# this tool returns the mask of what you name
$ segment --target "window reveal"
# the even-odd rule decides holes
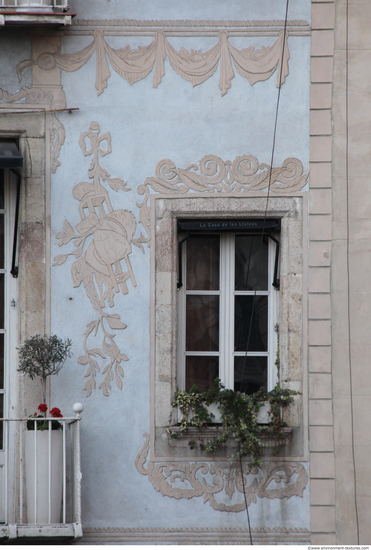
[[[178,386],[188,391],[194,383],[203,391],[212,385],[215,378],[219,377],[226,386],[235,390],[253,393],[262,387],[266,390],[272,389],[276,382],[276,374],[274,366],[277,343],[277,336],[274,329],[278,318],[278,295],[272,285],[276,262],[274,242],[260,233],[231,232],[229,227],[220,233],[192,232],[185,237],[179,234],[180,239],[185,241],[181,251],[182,257],[180,278],[183,283],[178,294]]]

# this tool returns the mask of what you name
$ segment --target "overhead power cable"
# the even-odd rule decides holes
[[[268,185],[264,217],[257,262],[257,274],[255,284],[249,327],[243,366],[240,384],[240,390],[242,393],[244,375],[251,336],[257,292],[257,286],[260,274],[261,259],[261,255],[265,228],[268,210],[273,167],[276,141],[277,127],[281,92],[283,64],[285,51],[286,36],[288,16],[289,0],[286,0],[286,8],[284,26],[284,36],[281,59],[279,83],[276,106],[274,127],[273,134],[272,149]],[[242,484],[246,508],[248,526],[250,537],[250,544],[253,545],[249,513],[249,509],[247,502],[246,492],[241,457],[240,458],[240,465]],[[251,251],[250,249],[249,262],[247,270],[247,277],[249,276],[251,256]]]

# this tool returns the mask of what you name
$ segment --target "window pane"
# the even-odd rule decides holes
[[[0,334],[0,389],[4,389],[4,334]]]
[[[4,214],[0,214],[0,269],[4,269]]]
[[[247,343],[251,323],[251,330],[248,349],[247,351],[267,351],[268,321],[268,296],[253,296],[235,296],[235,340],[234,347],[235,351],[246,351]],[[251,321],[254,299],[255,301],[253,316]]]
[[[188,295],[186,299],[186,351],[219,351],[219,296],[198,296]]]
[[[189,391],[193,384],[197,385],[200,390],[203,391],[213,386],[215,378],[219,377],[219,358],[214,356],[205,356],[201,357],[189,356],[186,359],[186,391]]]
[[[187,243],[187,270],[186,274],[187,284],[187,290],[219,290],[219,253],[220,247],[219,242],[220,238],[217,234],[203,237],[193,236],[188,238]]]
[[[235,290],[268,290],[268,238],[262,239],[261,235],[235,235]]]
[[[3,423],[4,422],[0,421],[0,450],[2,450],[4,449],[3,440]],[[0,418],[3,418],[4,414],[3,401],[4,403],[4,395],[2,394],[0,394]]]
[[[243,392],[249,394],[251,394],[257,391],[261,388],[265,391],[267,391],[267,357],[254,357],[248,356],[246,357],[235,357],[234,372],[234,390]]]
[[[4,280],[5,276],[4,274],[0,274],[0,329],[4,329]]]
[[[0,171],[0,209],[4,209],[4,176],[5,172],[2,168]]]

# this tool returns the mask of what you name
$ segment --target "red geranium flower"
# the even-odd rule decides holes
[[[63,415],[61,415],[61,412],[59,408],[55,407],[54,408],[50,410],[50,415],[55,418],[63,418]]]
[[[46,412],[48,408],[47,405],[43,403],[44,404],[40,404],[38,408],[39,411],[43,413],[47,413]]]

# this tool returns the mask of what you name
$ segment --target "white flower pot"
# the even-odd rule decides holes
[[[26,476],[27,502],[27,512],[28,524],[36,524],[61,523],[61,513],[63,482],[63,430],[51,430],[51,459],[50,463],[51,471],[51,489],[50,493],[51,499],[51,515],[49,523],[49,432],[47,431],[36,431],[37,447],[37,486],[35,482],[35,431],[26,431],[25,438]],[[37,515],[35,504],[35,484],[37,493]]]

